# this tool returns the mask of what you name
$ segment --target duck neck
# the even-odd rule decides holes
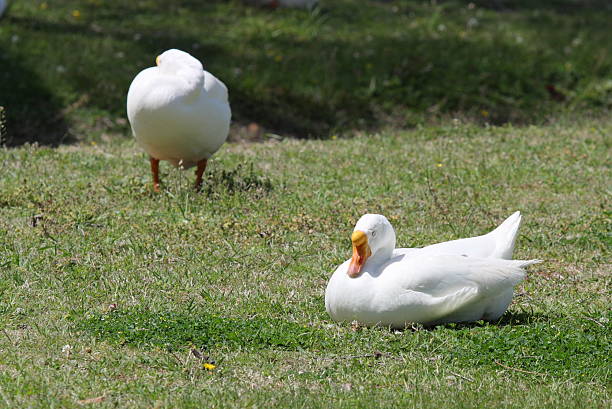
[[[374,265],[379,265],[384,263],[389,260],[392,256],[394,247],[390,247],[386,246],[377,250],[368,260],[368,262],[373,264]]]

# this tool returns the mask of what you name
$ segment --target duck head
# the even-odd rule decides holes
[[[174,74],[181,70],[187,69],[191,69],[199,71],[203,71],[203,67],[200,61],[186,52],[176,49],[170,49],[157,56],[156,63],[160,70],[162,72],[166,74]]]
[[[395,247],[396,241],[396,236],[393,228],[385,216],[377,214],[365,214],[360,218],[355,227],[351,237],[353,248],[353,255],[347,271],[349,277],[354,278],[359,277],[368,259],[370,263],[380,263],[384,262],[390,258]]]

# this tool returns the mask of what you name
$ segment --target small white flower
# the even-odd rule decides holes
[[[62,347],[62,353],[66,355],[66,357],[69,357],[71,353],[72,347],[71,345],[67,344]]]

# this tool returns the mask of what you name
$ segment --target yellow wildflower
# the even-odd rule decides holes
[[[442,163],[438,163],[435,165],[439,168],[443,166],[443,164]]]
[[[489,112],[486,110],[481,110],[481,115],[486,118],[489,116]]]
[[[209,363],[204,363],[203,366],[203,368],[209,371],[211,371],[215,369],[216,367],[216,365]]]
[[[48,7],[48,3],[46,2],[42,2],[39,7],[42,10],[46,10]]]
[[[81,14],[79,10],[73,10],[72,13],[71,13],[74,18],[80,18]]]

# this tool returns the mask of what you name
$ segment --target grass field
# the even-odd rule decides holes
[[[612,82],[611,5],[599,0],[495,1],[322,0],[315,11],[259,9],[237,0],[192,1],[14,0],[0,27],[0,408],[226,408],[475,408],[608,408],[612,406],[611,287],[612,223],[610,185]],[[488,232],[517,209],[525,215],[515,258],[546,260],[530,269],[511,306],[499,322],[394,330],[331,322],[324,308],[324,289],[332,270],[351,255],[350,234],[357,219],[367,211],[385,214],[396,229],[399,247],[414,247]],[[192,191],[193,173],[177,171],[162,162],[162,193],[152,193],[148,159],[129,136],[124,97],[134,74],[153,63],[156,55],[172,46],[192,53],[229,86],[233,117],[231,139],[210,162],[202,193]]]
[[[104,0],[14,0],[9,13],[0,23],[0,106],[5,106],[10,143],[16,145],[28,140],[46,144],[96,138],[111,133],[128,133],[125,118],[125,94],[136,72],[154,64],[155,56],[169,48],[179,48],[194,54],[229,87],[234,120],[233,137],[243,137],[242,127],[254,121],[269,132],[300,137],[320,138],[391,127],[411,127],[450,118],[469,119],[478,123],[502,123],[542,124],[559,115],[581,116],[585,112],[612,109],[612,48],[611,35],[612,5],[606,0],[426,1],[339,0],[323,1],[313,14],[300,10],[269,10],[249,7],[239,0],[153,0],[125,2]]]
[[[610,291],[610,120],[583,120],[538,127],[482,127],[461,123],[322,141],[287,141],[226,145],[211,163],[204,193],[192,192],[193,174],[163,167],[163,193],[153,195],[146,156],[127,138],[52,147],[28,146],[0,150],[0,406],[25,408],[116,407],[195,408],[208,407],[327,408],[427,407],[608,408],[611,402]],[[487,232],[517,209],[525,214],[515,257],[544,259],[518,288],[515,301],[500,322],[395,331],[332,323],[324,310],[323,292],[334,267],[350,256],[349,236],[356,219],[365,212],[385,213],[397,229],[399,246],[415,246]]]

